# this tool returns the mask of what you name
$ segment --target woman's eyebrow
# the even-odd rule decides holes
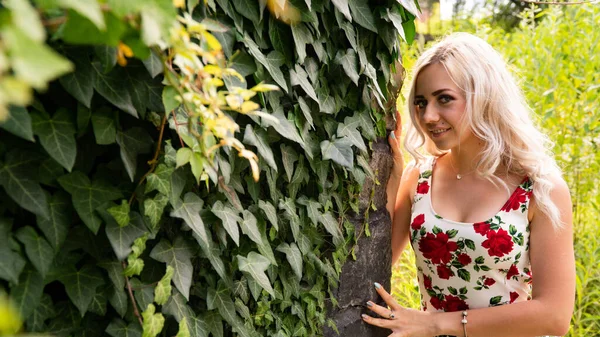
[[[432,94],[434,97],[437,96],[445,91],[452,91],[452,90],[448,88],[444,88],[442,89],[437,90],[433,92],[432,93]]]

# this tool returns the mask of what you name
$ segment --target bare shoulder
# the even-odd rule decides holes
[[[569,187],[566,182],[561,176],[557,175],[549,176],[548,179],[552,185],[549,196],[552,201],[558,209],[561,215],[570,214],[572,211],[572,204],[570,192]],[[539,212],[540,212],[539,207],[537,204],[538,201],[535,197],[535,193],[533,194],[531,208],[533,212],[532,216]]]
[[[410,198],[411,202],[413,200],[420,174],[420,169],[419,165],[416,165],[414,161],[407,164],[402,175],[400,186],[401,193]]]

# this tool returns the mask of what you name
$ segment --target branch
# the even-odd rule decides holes
[[[128,290],[129,296],[133,306],[134,314],[137,317],[141,327],[143,327],[143,321],[138,309],[135,298],[134,297],[132,289],[131,284],[128,277],[126,275],[125,277],[126,283]],[[123,269],[127,268],[126,267],[126,263],[124,260],[122,263]]]

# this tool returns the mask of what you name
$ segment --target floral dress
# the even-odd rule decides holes
[[[431,187],[432,171],[436,160],[432,156],[421,166],[417,189],[412,207],[410,230],[410,241],[416,257],[422,309],[428,311],[456,311],[496,306],[530,299],[532,277],[529,256],[529,233],[528,208],[532,190],[532,182],[526,177],[495,216],[485,221],[474,223],[463,223],[442,218],[433,209],[431,199]]]

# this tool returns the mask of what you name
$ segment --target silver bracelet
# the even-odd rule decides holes
[[[466,310],[464,311],[462,311],[462,318],[461,322],[463,326],[464,337],[468,337],[467,334],[466,326],[468,321],[467,320],[467,316],[468,314]]]

